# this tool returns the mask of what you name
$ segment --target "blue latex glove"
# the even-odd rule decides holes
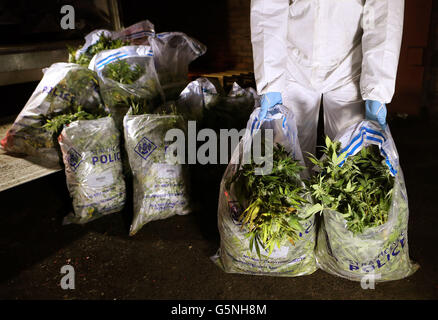
[[[269,109],[273,107],[278,104],[282,104],[282,100],[281,93],[279,92],[268,92],[262,96],[261,103],[261,109],[259,115],[259,119],[260,121],[264,119]]]
[[[387,112],[386,105],[377,101],[373,100],[366,100],[365,104],[366,110],[366,119],[368,120],[377,121],[380,125],[383,130],[385,130],[387,123],[386,125],[386,120]]]

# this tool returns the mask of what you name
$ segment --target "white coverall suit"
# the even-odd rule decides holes
[[[281,92],[284,106],[293,110],[296,118],[301,147],[303,151],[315,153],[317,137],[317,126],[321,99],[324,107],[324,127],[326,133],[332,140],[339,130],[364,119],[365,113],[364,100],[375,100],[381,103],[390,103],[394,93],[396,76],[402,36],[404,9],[404,0],[251,0],[251,33],[254,63],[254,69],[258,93]]]

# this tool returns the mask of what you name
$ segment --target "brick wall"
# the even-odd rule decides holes
[[[228,22],[227,26],[228,38],[228,46],[227,59],[230,69],[253,71],[253,63],[252,48],[250,34],[250,0],[227,0],[227,16]]]
[[[179,1],[161,0],[163,1],[137,1],[134,6],[131,1],[121,1],[125,25],[127,26],[146,18],[155,24],[155,28],[158,32],[169,31],[182,31],[200,41],[207,46],[207,54],[197,59],[190,65],[191,71],[208,72],[218,72],[232,70],[253,71],[252,52],[250,33],[250,0],[235,0],[209,1],[201,0]]]
[[[434,1],[433,8],[430,37],[430,44],[428,58],[428,68],[425,81],[426,91],[426,101],[429,106],[430,114],[438,118],[438,1]]]

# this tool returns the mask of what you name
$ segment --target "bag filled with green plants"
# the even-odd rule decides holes
[[[408,246],[408,201],[406,188],[395,144],[388,127],[383,132],[376,122],[363,121],[346,129],[337,135],[333,142],[327,137],[323,157],[319,160],[312,156],[311,159],[319,173],[313,177],[310,186],[314,200],[318,201],[323,217],[318,236],[316,255],[318,266],[329,273],[352,280],[361,281],[366,276],[372,277],[375,282],[402,279],[417,271],[418,265],[410,260]]]
[[[124,118],[124,128],[125,146],[133,176],[133,207],[134,215],[130,230],[130,236],[135,235],[147,222],[168,218],[175,215],[184,215],[190,213],[190,205],[188,188],[187,167],[180,161],[171,161],[167,155],[171,151],[169,147],[171,143],[165,140],[166,134],[170,129],[178,129],[186,133],[186,122],[181,115],[176,114],[175,110],[162,110],[162,114],[143,114],[135,104]]]
[[[160,83],[155,69],[152,51],[149,46],[126,46],[116,49],[103,51],[97,54],[90,63],[89,68],[96,71],[98,75],[101,94],[103,100],[105,104],[109,109],[118,127],[121,131],[123,123],[123,118],[129,110],[130,105],[134,104],[141,109],[143,113],[152,113],[154,109],[161,105],[164,98]]]
[[[107,50],[115,49],[119,48],[123,46],[129,45],[129,42],[121,39],[116,39],[114,36],[114,32],[107,30],[101,29],[99,30],[95,30],[88,34],[85,38],[85,44],[78,48],[74,48],[68,47],[69,55],[69,62],[79,64],[88,68],[95,55],[96,55],[100,52]]]
[[[154,25],[149,20],[143,20],[119,31],[114,31],[103,29],[94,30],[85,36],[85,43],[77,48],[68,47],[69,55],[69,62],[79,64],[88,67],[93,57],[101,51],[114,49],[129,45],[133,45],[140,44],[144,45],[148,44],[148,38],[155,35]]]
[[[98,82],[96,73],[83,66],[71,63],[56,63],[43,70],[44,75],[41,81],[7,133],[6,137],[1,141],[2,147],[9,153],[26,155],[28,159],[45,166],[50,167],[61,168],[61,159],[57,139],[59,132],[49,131],[44,127],[48,121],[62,114],[74,113],[80,109],[92,114],[107,114],[100,96]]]
[[[227,272],[259,275],[280,276],[297,276],[311,274],[317,269],[314,253],[316,235],[314,225],[313,204],[303,181],[309,177],[305,168],[297,134],[295,119],[292,112],[283,106],[278,105],[268,111],[266,118],[262,122],[258,120],[260,108],[255,109],[248,122],[246,132],[235,149],[221,182],[218,209],[218,226],[221,238],[220,248],[212,260]],[[264,150],[270,141],[272,149],[271,159],[267,158],[263,164],[268,171],[263,171],[254,149],[257,144],[265,140]],[[269,131],[273,135],[269,140]],[[269,154],[267,147],[265,157]],[[254,156],[251,160],[251,151]]]
[[[107,116],[96,119],[93,115],[84,113],[80,114],[70,115],[70,119],[62,119],[65,125],[58,139],[62,151],[68,190],[73,200],[73,212],[63,219],[65,224],[72,223],[82,224],[108,214],[121,211],[124,207],[126,198],[126,192],[120,152],[120,135],[112,118]]]

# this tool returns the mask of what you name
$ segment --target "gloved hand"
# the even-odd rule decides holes
[[[377,101],[373,100],[367,100],[365,101],[366,113],[366,119],[369,120],[377,121],[380,125],[383,130],[385,130],[387,123],[386,125],[386,120],[387,112],[386,105]]]
[[[281,93],[279,92],[268,92],[262,96],[261,103],[261,109],[259,115],[259,119],[260,121],[264,119],[269,109],[273,107],[278,104],[282,104],[282,100]]]

